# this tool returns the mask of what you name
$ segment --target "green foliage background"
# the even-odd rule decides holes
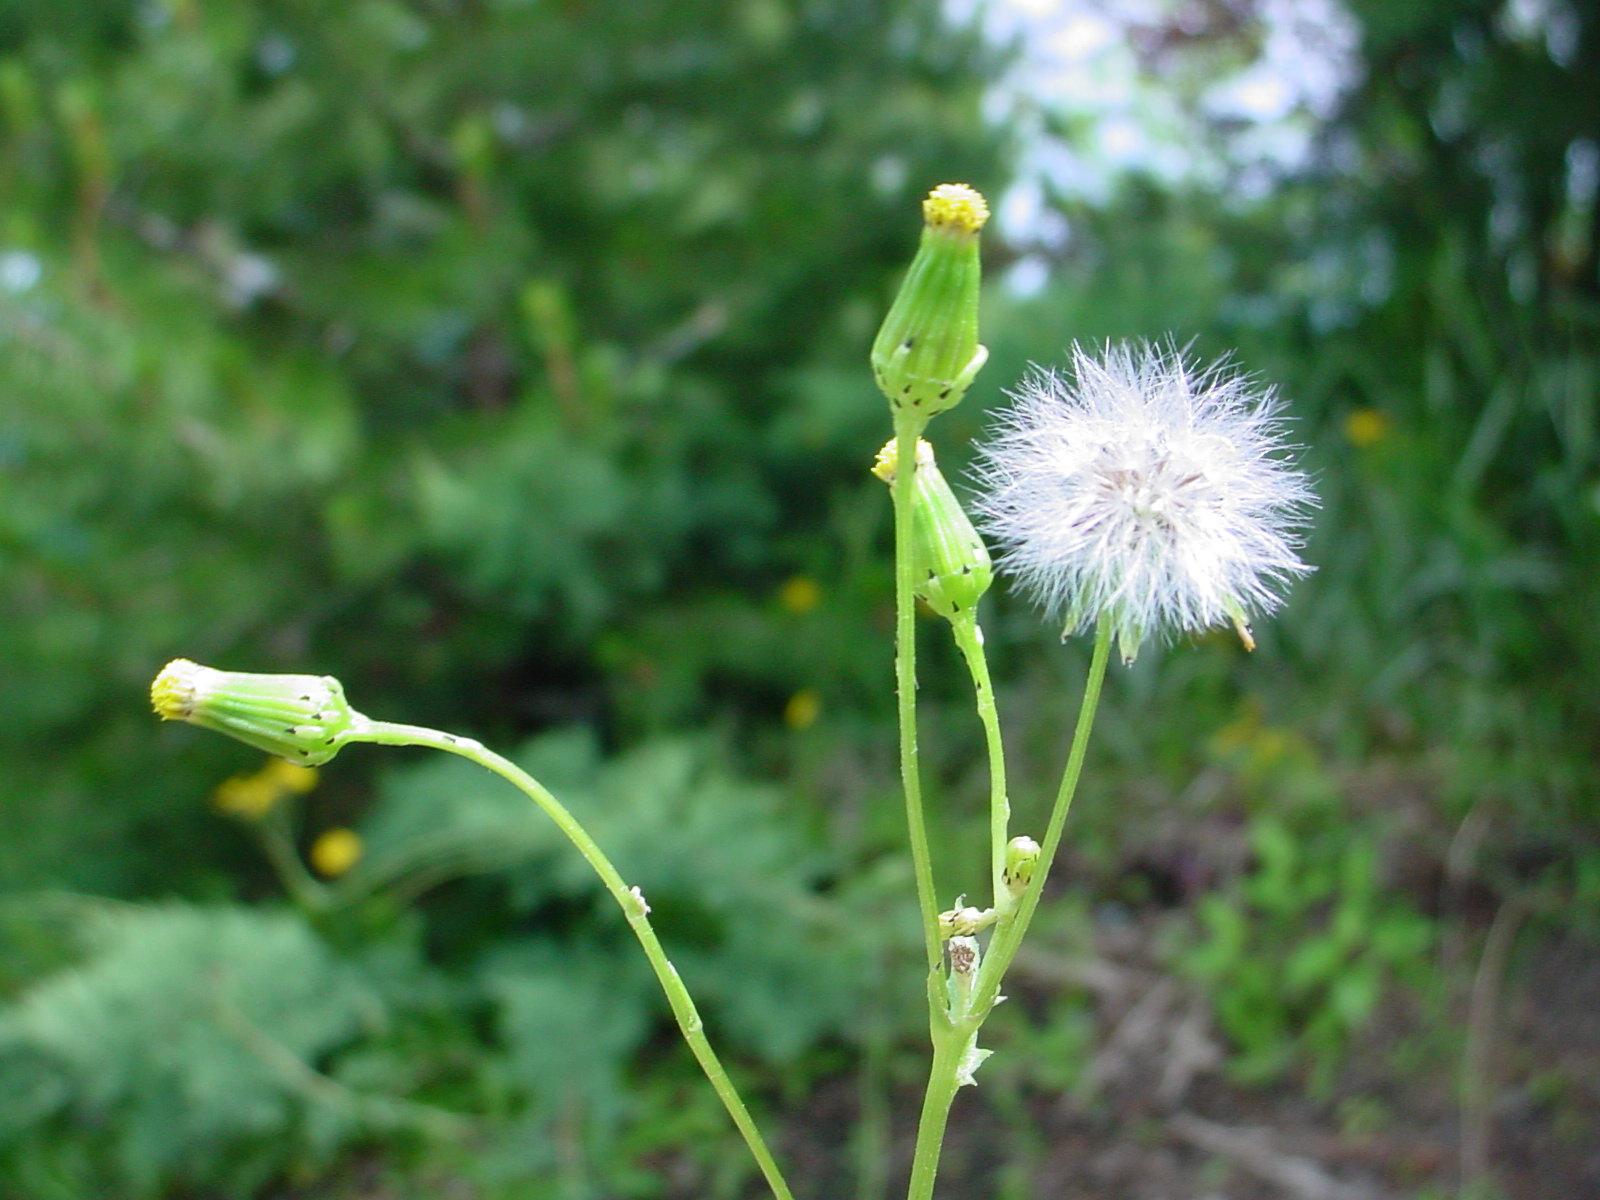
[[[748,1171],[592,881],[513,796],[455,764],[347,754],[294,813],[296,839],[352,824],[368,853],[322,904],[289,904],[244,826],[205,802],[222,779],[260,765],[240,748],[152,723],[147,680],[173,655],[244,669],[333,671],[364,711],[455,728],[510,747],[576,809],[656,905],[663,937],[773,1119],[803,1128],[807,1101],[863,1061],[908,1083],[916,1074],[915,930],[892,771],[887,498],[864,470],[888,426],[865,369],[865,350],[914,240],[916,199],[934,181],[964,178],[999,197],[1016,171],[1020,128],[984,114],[1011,54],[919,3],[642,2],[0,2],[0,991],[0,1178],[20,1197],[354,1194],[357,1163],[415,1195],[458,1183],[475,1196],[741,1195]],[[1161,865],[1179,893],[1161,920],[1199,932],[1169,966],[1212,1000],[1236,1079],[1330,1090],[1384,995],[1414,994],[1451,1030],[1454,979],[1432,968],[1435,941],[1483,924],[1440,880],[1464,829],[1477,830],[1465,877],[1495,905],[1517,897],[1551,939],[1595,934],[1600,643],[1600,207],[1577,162],[1600,134],[1600,21],[1575,5],[1564,51],[1509,31],[1494,5],[1358,2],[1358,76],[1306,166],[1261,188],[1120,177],[1104,199],[1050,195],[1073,232],[1032,296],[999,286],[1030,231],[997,230],[984,323],[993,358],[968,402],[935,429],[951,465],[1022,366],[1074,340],[1169,336],[1236,359],[1286,394],[1323,502],[1308,557],[1319,566],[1250,661],[1219,639],[1148,657],[1111,687],[1074,849],[1075,902],[1147,910],[1140,872],[1171,822],[1237,825],[1242,858]],[[1013,735],[1019,821],[1038,822],[1084,659],[1003,594],[986,620]],[[981,755],[953,656],[930,649],[925,690],[941,866],[956,886],[980,887]],[[1174,51],[1200,80],[1254,51],[1254,11]],[[1080,1019],[1063,1009],[1029,1036],[1050,1047],[1017,1088],[1065,1086]],[[783,598],[793,576],[815,581],[815,607]],[[797,692],[821,705],[817,724],[793,719]],[[1358,411],[1382,436],[1351,441]]]

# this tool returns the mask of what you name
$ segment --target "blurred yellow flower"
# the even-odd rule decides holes
[[[1344,421],[1344,433],[1349,442],[1359,448],[1370,447],[1385,439],[1391,431],[1391,420],[1384,412],[1371,408],[1357,408],[1348,413]]]
[[[1235,718],[1212,735],[1212,748],[1215,753],[1226,755],[1248,748],[1266,725],[1261,704],[1253,698],[1247,698],[1240,703],[1238,712]]]
[[[1253,749],[1256,765],[1265,767],[1284,760],[1304,747],[1304,741],[1294,730],[1282,728],[1272,728],[1264,730],[1259,736]]]
[[[795,576],[786,581],[778,590],[778,599],[781,606],[787,611],[796,615],[803,615],[812,611],[820,603],[822,596],[821,588],[813,578],[805,576]]]
[[[222,781],[213,794],[213,804],[220,812],[246,820],[260,820],[267,815],[283,795],[282,788],[262,773],[234,776]]]
[[[310,850],[310,861],[319,874],[327,878],[334,878],[345,874],[359,862],[363,854],[364,848],[362,840],[356,832],[348,828],[338,827],[323,832],[314,842]]]
[[[247,820],[261,820],[287,795],[304,795],[315,787],[318,775],[317,769],[299,766],[274,756],[256,773],[231,777],[218,786],[213,796],[213,804],[220,812]]]
[[[269,778],[283,790],[289,794],[304,795],[315,788],[318,777],[318,770],[313,767],[304,767],[280,758],[273,758],[261,772],[262,776]]]
[[[1232,759],[1234,764],[1252,772],[1268,772],[1277,768],[1316,761],[1314,749],[1304,736],[1290,727],[1271,725],[1262,706],[1252,699],[1242,703],[1238,717],[1212,734],[1211,745],[1214,753]]]
[[[814,725],[820,716],[822,705],[820,694],[814,689],[806,688],[795,693],[786,704],[784,712],[784,722],[790,728],[797,731],[804,730]]]

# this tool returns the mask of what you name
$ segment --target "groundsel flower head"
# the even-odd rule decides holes
[[[1075,346],[1067,374],[1036,368],[1012,394],[1013,406],[1001,419],[978,464],[980,524],[1003,549],[999,562],[1050,613],[1064,622],[1063,637],[1110,615],[1124,661],[1132,662],[1143,639],[1233,623],[1246,647],[1254,649],[1248,616],[1276,611],[1287,583],[1311,570],[1297,555],[1298,533],[1315,501],[1304,476],[1287,457],[1276,397],[1223,365],[1197,369],[1177,352],[1147,345],[1114,345],[1097,356]]]
[[[183,658],[168,663],[150,686],[153,710],[164,720],[179,720],[216,731],[303,766],[318,766],[331,760],[366,720],[350,707],[339,681],[330,676],[233,672],[214,669]]]

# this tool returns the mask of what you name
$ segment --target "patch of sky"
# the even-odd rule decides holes
[[[1136,173],[1165,185],[1224,189],[1243,204],[1259,200],[1284,174],[1305,165],[1321,123],[1332,113],[1355,75],[1357,27],[1339,0],[1258,0],[1253,19],[1258,26],[1236,43],[1254,48],[1247,62],[1218,53],[1216,78],[1190,77],[1165,50],[1170,44],[1228,38],[1230,32],[1207,29],[1214,10],[1190,0],[947,0],[947,10],[958,22],[978,22],[990,39],[1018,47],[1018,60],[985,100],[987,116],[1014,131],[1023,146],[1018,179],[996,205],[999,228],[1022,253],[1005,282],[1017,292],[1037,291],[1048,281],[1047,258],[1070,238],[1070,227],[1046,202],[1051,192],[1093,203],[1109,200],[1121,180]]]

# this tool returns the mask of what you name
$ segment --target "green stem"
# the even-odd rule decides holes
[[[931,1200],[949,1116],[959,1086],[957,1074],[963,1052],[974,1031],[969,1027],[954,1027],[945,1031],[937,1040],[919,1123],[907,1200]]]
[[[896,448],[892,498],[894,511],[896,606],[896,669],[901,767],[908,827],[928,971],[937,972],[941,959],[936,892],[921,794],[916,721],[915,614],[913,567],[913,483],[916,466],[916,445],[927,420],[916,416],[898,415],[895,420]]]
[[[264,853],[292,901],[305,913],[316,913],[326,908],[329,896],[328,889],[313,877],[306,868],[295,845],[294,831],[281,800],[258,822],[257,831]]]
[[[972,608],[956,616],[952,623],[955,639],[968,665],[974,687],[977,710],[984,730],[988,757],[991,788],[990,807],[990,826],[993,908],[998,917],[1004,917],[1012,905],[1012,897],[1004,879],[1010,815],[1003,744],[997,708],[984,650],[984,638]]]
[[[749,1113],[705,1035],[703,1023],[691,997],[661,945],[649,921],[643,896],[631,889],[585,829],[552,794],[517,765],[473,740],[418,726],[362,719],[350,740],[385,745],[424,746],[460,756],[504,778],[524,793],[551,819],[596,872],[604,886],[623,911],[665,993],[684,1038],[745,1141],[776,1200],[793,1200],[792,1194]]]
[[[957,1022],[933,1020],[935,1053],[918,1132],[907,1200],[931,1200],[949,1112],[958,1088],[957,1072],[967,1045],[993,1009],[1005,972],[1011,963],[1038,906],[1051,863],[1059,847],[1067,816],[1078,784],[1108,662],[1111,642],[1111,623],[1103,616],[1098,626],[1094,650],[1065,771],[1053,807],[1039,861],[1028,885],[1014,907],[1000,919],[980,969],[967,1016]]]
[[[983,1020],[993,1006],[1004,976],[1014,958],[1041,899],[1047,877],[1061,841],[1067,816],[1077,789],[1109,659],[1113,630],[1109,616],[1102,615],[1098,624],[1095,643],[1067,765],[1055,799],[1038,863],[1028,884],[1011,913],[1000,922],[981,967],[971,1011]]]

